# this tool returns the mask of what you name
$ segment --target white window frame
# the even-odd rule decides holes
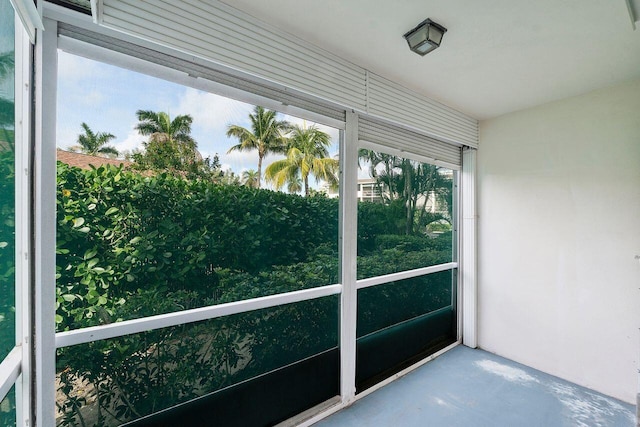
[[[355,280],[355,288],[353,294],[353,317],[357,316],[357,291],[363,289],[396,281],[447,271],[457,272],[456,281],[451,303],[457,313],[456,318],[457,332],[456,341],[444,348],[426,357],[384,380],[355,395],[343,396],[340,404],[330,408],[301,423],[300,427],[307,427],[350,405],[396,380],[402,377],[462,343],[462,317],[460,307],[462,302],[461,293],[461,274],[459,274],[460,265],[458,261],[462,255],[458,243],[461,236],[458,231],[461,221],[459,205],[461,200],[458,182],[458,174],[460,166],[435,160],[427,156],[413,152],[400,150],[357,138],[357,116],[354,127],[356,144],[352,154],[351,164],[357,164],[359,149],[367,149],[394,155],[408,159],[447,168],[454,171],[453,213],[454,223],[454,244],[452,249],[453,257],[452,262],[409,270],[363,279]],[[352,267],[354,279],[357,273],[356,245],[357,239],[357,195],[355,191],[346,191],[352,195],[356,205],[352,208],[356,215],[348,215],[354,220],[349,226],[353,228],[355,237],[354,241],[353,257],[350,261],[354,263]],[[352,330],[342,328],[343,333],[352,332],[353,356],[353,378],[355,382],[355,366],[356,324],[354,320]],[[357,187],[357,168],[353,168],[353,182],[345,182],[341,188],[351,189]],[[346,286],[343,290],[343,305],[345,300]],[[341,321],[346,320],[343,316]],[[353,390],[355,394],[355,384]]]
[[[280,112],[332,127],[344,131],[348,125],[344,122],[254,94],[189,75],[179,70],[155,64],[130,56],[66,37],[57,35],[57,20],[46,18],[44,22],[46,30],[41,49],[42,60],[38,75],[49,75],[43,84],[41,104],[48,113],[36,127],[40,137],[37,141],[55,141],[56,89],[50,82],[57,82],[57,49],[73,54],[173,82],[179,84],[256,105],[262,105]],[[335,284],[314,288],[164,314],[64,332],[55,333],[55,311],[44,310],[48,298],[50,307],[55,307],[55,295],[50,292],[55,289],[55,280],[41,280],[36,295],[37,302],[36,309],[43,313],[36,319],[42,342],[53,343],[37,345],[41,349],[60,348],[147,331],[217,318],[281,305],[309,300],[342,293],[343,284]],[[39,416],[47,420],[46,413],[42,408],[49,408],[49,414],[55,406],[55,391],[45,378],[55,378],[55,352],[36,352],[36,372],[42,372],[37,381]],[[38,185],[44,185],[46,175],[55,186],[55,147],[38,145],[42,151],[38,168],[49,168],[54,165],[52,170],[42,172]],[[53,226],[54,244],[41,238],[40,249],[46,245],[52,247],[50,254],[55,254],[55,216],[44,214],[45,208],[37,212],[37,220],[43,229],[49,230]],[[44,270],[55,270],[55,256],[48,258],[42,249],[39,254],[45,265],[41,269],[40,275],[44,278]],[[92,26],[85,17],[71,14],[73,23]],[[49,205],[55,206],[55,189],[41,192],[53,194],[53,199],[48,201]],[[56,19],[64,18],[59,8],[53,7]],[[42,200],[48,196],[40,193],[41,206],[45,206],[47,202]],[[354,379],[355,375],[355,342],[353,348]],[[352,391],[355,395],[355,378]],[[100,32],[112,32],[99,28]]]
[[[461,342],[461,321],[458,313],[458,338],[456,342],[357,395],[355,389],[357,290],[390,282],[437,272],[458,269],[464,265],[461,249],[455,245],[453,262],[356,281],[357,242],[357,194],[353,190],[357,184],[357,168],[344,165],[356,165],[359,147],[389,152],[393,149],[358,139],[358,113],[346,111],[346,123],[273,100],[193,76],[172,68],[168,68],[83,42],[57,35],[57,19],[66,22],[135,43],[140,41],[96,25],[91,18],[54,5],[46,4],[45,32],[37,46],[36,81],[40,83],[36,96],[36,189],[35,316],[36,322],[35,365],[31,370],[36,374],[35,401],[36,421],[33,425],[49,425],[53,423],[55,408],[55,353],[52,349],[208,319],[291,303],[340,294],[341,301],[340,322],[340,344],[341,362],[340,400],[322,407],[322,411],[305,417],[299,425],[308,426],[354,402],[433,359]],[[55,205],[55,137],[56,85],[58,48],[78,55],[141,72],[188,86],[268,108],[340,129],[343,136],[340,146],[341,178],[340,233],[340,283],[316,288],[189,310],[55,334],[55,216],[50,215]],[[419,154],[397,150],[397,155],[459,171],[459,166],[441,162]],[[455,214],[458,227],[462,227],[460,203],[459,191],[455,191]],[[461,308],[462,292],[457,292],[457,309]],[[458,291],[462,275],[458,273]],[[458,240],[465,237],[460,233]]]
[[[21,46],[16,51],[16,69],[21,71],[16,76],[16,117],[17,121],[15,130],[16,152],[16,219],[15,223],[16,231],[16,329],[16,343],[22,348],[21,373],[21,380],[16,383],[16,391],[17,415],[16,422],[18,426],[28,426],[31,415],[29,402],[31,398],[30,380],[31,376],[31,345],[30,332],[31,328],[30,271],[30,264],[31,252],[30,247],[31,231],[30,186],[31,180],[30,151],[31,147],[32,75],[32,40],[25,29],[20,30],[16,20],[16,46]],[[18,146],[17,141],[22,141]]]
[[[164,328],[197,322],[237,314],[320,298],[341,293],[342,285],[336,284],[320,287],[255,298],[216,305],[162,314],[97,326],[55,333],[55,347],[59,348],[102,340]]]
[[[22,371],[22,362],[23,354],[21,346],[15,346],[9,353],[0,363],[0,402],[4,399],[14,385],[17,384],[17,380]]]
[[[33,1],[31,0],[9,0],[13,6],[32,44],[35,43],[36,37],[36,30],[44,31],[44,27],[39,13]]]
[[[56,256],[56,148],[55,144],[56,132],[57,56],[57,22],[45,18],[44,23],[45,31],[36,39],[35,63],[35,113],[34,192],[34,219],[33,232],[34,238],[33,259],[34,285],[32,307],[34,320],[32,341],[33,351],[33,363],[31,370],[33,389],[33,426],[47,426],[55,424],[55,278]]]
[[[477,317],[477,255],[476,251],[477,231],[476,186],[476,166],[477,150],[473,148],[463,150],[461,201],[461,246],[460,250],[462,262],[461,287],[462,297],[462,323],[461,321],[463,342],[465,346],[476,348],[478,344]]]
[[[444,271],[459,269],[460,265],[458,261],[461,255],[458,242],[459,238],[458,230],[460,222],[459,207],[460,202],[458,180],[458,174],[460,166],[436,160],[422,154],[409,151],[405,151],[364,140],[358,140],[358,149],[366,149],[393,155],[415,161],[434,165],[447,168],[454,171],[453,193],[453,210],[454,232],[453,237],[454,243],[452,249],[452,260],[451,262],[404,271],[363,279],[357,280],[356,284],[357,290],[361,289],[401,280],[427,275]],[[458,277],[456,288],[452,296],[451,304],[458,309],[460,302],[458,296],[460,288],[460,281]],[[459,330],[457,334],[457,342],[461,342],[461,334]],[[459,317],[456,324],[460,324]]]
[[[30,341],[30,301],[29,297],[30,281],[29,273],[30,269],[30,172],[31,105],[31,58],[32,44],[22,16],[14,1],[12,3],[15,15],[15,61],[15,86],[14,95],[16,124],[14,128],[15,199],[14,198],[15,215],[15,346],[11,351],[0,363],[0,401],[4,399],[11,388],[15,385],[16,410],[16,426],[28,426],[31,417],[30,408],[30,364],[31,360]]]

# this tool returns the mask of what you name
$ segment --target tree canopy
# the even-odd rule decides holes
[[[377,190],[382,196],[386,204],[394,205],[401,205],[404,212],[404,231],[406,235],[415,234],[421,231],[429,224],[441,220],[450,221],[452,216],[452,205],[450,201],[452,192],[452,178],[443,173],[443,169],[437,166],[371,150],[362,149],[359,153],[359,158],[368,164],[369,175],[376,180]],[[430,205],[432,207],[431,211],[427,209]],[[433,208],[440,207],[437,211]]]
[[[329,135],[314,126],[294,125],[291,129],[287,142],[286,159],[278,160],[267,167],[265,174],[266,180],[273,183],[278,190],[288,184],[289,191],[299,188],[301,179],[304,188],[304,192],[307,197],[310,193],[309,176],[313,176],[318,180],[322,180],[333,186],[337,186],[338,182],[337,172],[339,164],[338,160],[329,157],[328,147],[332,144]]]
[[[178,115],[173,120],[167,112],[156,112],[148,110],[138,110],[136,114],[139,122],[135,127],[141,135],[150,137],[143,144],[144,150],[133,154],[132,158],[136,164],[134,168],[174,173],[191,178],[215,179],[222,174],[218,157],[203,159],[197,148],[197,143],[191,135],[191,127],[193,120],[190,115]]]
[[[2,141],[9,143],[11,149],[13,149],[14,137],[14,131],[12,130],[15,120],[15,104],[13,99],[0,96],[0,137]],[[4,81],[9,76],[13,73],[14,67],[14,51],[10,51],[8,52],[0,53],[0,82]]]
[[[285,121],[277,120],[277,112],[267,109],[257,105],[249,116],[251,123],[251,130],[238,125],[229,125],[227,131],[227,136],[236,138],[239,142],[228,150],[228,154],[234,151],[252,151],[256,150],[258,153],[258,161],[257,170],[258,178],[257,187],[261,188],[262,165],[264,157],[269,154],[280,154],[285,152],[286,148],[286,140],[284,134],[289,128],[289,124]]]
[[[107,132],[95,132],[84,122],[80,124],[84,132],[78,135],[77,141],[78,145],[70,146],[69,150],[95,156],[111,157],[113,158],[118,156],[119,152],[115,147],[107,145],[111,140],[115,139],[115,135]]]

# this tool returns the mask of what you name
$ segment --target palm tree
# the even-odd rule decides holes
[[[0,53],[0,78],[4,78],[7,75],[13,72],[15,63],[14,58],[14,51],[8,51],[6,52]]]
[[[68,147],[71,151],[84,153],[85,154],[96,156],[111,157],[117,157],[119,153],[115,147],[106,145],[116,136],[112,134],[104,132],[93,132],[89,126],[84,121],[81,125],[84,132],[83,134],[79,134],[77,139],[78,145]]]
[[[302,181],[300,177],[299,176],[297,177],[292,177],[292,179],[288,182],[287,187],[287,191],[291,194],[296,194],[302,191]]]
[[[376,179],[376,184],[377,190],[382,196],[384,200],[391,202],[396,199],[399,192],[397,188],[400,171],[399,167],[402,161],[396,156],[366,149],[359,149],[359,159],[368,163],[370,177]]]
[[[383,196],[390,203],[401,202],[404,210],[404,234],[416,234],[420,228],[431,222],[450,218],[451,212],[450,199],[452,180],[440,172],[441,168],[434,165],[412,161],[408,159],[370,150],[362,149],[359,153],[359,159],[364,160],[369,163],[369,173],[371,177],[376,179],[376,184],[382,191]],[[443,212],[427,212],[427,203],[430,199],[432,208],[436,203],[448,211],[448,218]]]
[[[239,143],[231,147],[227,153],[235,151],[258,151],[258,163],[257,167],[258,181],[257,189],[261,187],[262,165],[264,157],[269,154],[283,153],[285,150],[285,139],[283,135],[289,128],[289,124],[285,121],[280,121],[276,118],[277,113],[271,110],[267,110],[260,106],[256,106],[253,111],[249,116],[251,123],[251,130],[238,125],[229,125],[227,132],[227,137],[234,137],[238,139]]]
[[[139,121],[135,128],[142,136],[149,136],[149,140],[143,144],[146,150],[146,160],[147,166],[157,169],[171,169],[182,170],[203,160],[197,149],[197,144],[191,135],[191,127],[193,119],[190,115],[178,115],[172,120],[169,114],[165,112],[156,112],[149,110],[139,110],[135,113]],[[139,160],[145,160],[143,155],[138,157]]]
[[[313,175],[316,179],[325,181],[332,185],[338,185],[337,173],[339,164],[338,160],[329,157],[328,148],[331,144],[329,135],[321,131],[314,126],[309,127],[296,125],[291,128],[286,158],[275,162],[268,166],[265,172],[265,178],[274,184],[278,190],[286,184],[292,183],[301,177],[304,188],[304,192],[307,197],[310,193],[309,182],[309,175]]]
[[[243,185],[244,185],[251,188],[258,188],[259,178],[258,172],[256,170],[250,169],[251,170],[247,170],[243,171],[242,176],[242,181]]]
[[[139,110],[135,113],[139,121],[135,128],[142,136],[150,136],[150,141],[159,142],[174,142],[185,147],[195,150],[196,146],[196,142],[191,136],[191,125],[193,120],[190,115],[180,115],[171,120],[170,115],[164,112],[156,112],[149,110]]]

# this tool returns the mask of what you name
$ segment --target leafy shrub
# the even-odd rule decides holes
[[[388,283],[378,286],[363,289],[358,292],[358,312],[357,335],[360,337],[396,324],[436,310],[451,304],[453,281],[451,271],[446,271],[429,275]]]
[[[370,202],[360,202],[358,205],[358,255],[365,255],[369,253],[375,252],[375,240],[378,235],[402,235],[405,227],[404,208],[402,204],[397,202],[392,202],[388,205]]]
[[[14,157],[12,151],[4,151],[0,149],[0,361],[13,349],[15,342],[15,240],[15,176]],[[15,424],[15,398],[14,394],[8,394],[0,404],[0,426],[9,426]]]
[[[15,294],[15,189],[14,157],[12,152],[0,151],[0,359],[10,352],[15,344]]]
[[[167,174],[145,177],[110,166],[85,171],[58,164],[58,247],[58,312],[57,321],[60,329],[88,326],[117,320],[116,307],[130,303],[128,296],[140,289],[154,289],[161,292],[196,291],[201,299],[215,299],[220,296],[219,277],[221,271],[256,274],[261,271],[268,271],[275,265],[290,265],[305,261],[315,246],[321,244],[337,247],[337,201],[318,196],[306,198],[269,191],[236,186],[224,186],[202,181],[187,181]]]
[[[304,197],[245,187],[186,179],[166,174],[143,176],[110,165],[84,171],[59,163],[57,205],[57,330],[78,328],[326,285],[339,282],[338,231],[338,200],[319,195]],[[125,422],[238,382],[338,345],[338,297],[328,297],[186,325],[176,326],[57,350],[59,391],[65,398],[58,401],[59,425],[111,425]],[[369,277],[450,261],[452,237],[403,236],[402,206],[361,203],[359,213],[359,235],[358,278]],[[363,295],[358,327],[373,330],[408,316],[419,315],[426,305],[444,304],[447,299],[447,280],[441,279],[436,286],[381,286]]]
[[[230,316],[192,324],[160,329],[138,334],[61,349],[58,353],[60,391],[67,399],[58,402],[59,423],[63,425],[116,425],[157,411],[273,370],[337,346],[338,340],[338,297],[329,297]],[[150,304],[167,304],[166,299],[151,295],[139,295]],[[80,384],[89,392],[80,397],[74,390]],[[89,400],[96,401],[92,409],[83,407]]]

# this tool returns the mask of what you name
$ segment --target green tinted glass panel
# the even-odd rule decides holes
[[[339,130],[106,64],[59,52],[57,135],[58,157],[57,225],[57,303],[57,331],[77,328],[338,283],[338,201],[336,197]],[[267,127],[273,132],[262,135]]]
[[[144,416],[302,360],[338,346],[338,295],[241,314],[198,323],[168,328],[129,336],[70,347],[58,350],[56,382],[59,386],[57,397],[58,412],[57,425],[113,426]]]
[[[15,344],[15,230],[14,226],[15,218],[15,179],[14,168],[15,102],[14,90],[15,80],[15,39],[14,12],[9,0],[0,0],[0,360],[6,356]]]
[[[358,290],[357,334],[358,338],[445,307],[452,305],[452,296],[453,270],[397,281]]]
[[[11,388],[11,389],[7,395],[0,403],[0,427],[16,427],[16,409],[15,390],[15,386]]]
[[[445,263],[453,261],[452,231],[453,227],[453,185],[454,171],[440,167],[374,151],[362,149],[359,154],[360,164],[358,184],[358,279],[366,278]]]

